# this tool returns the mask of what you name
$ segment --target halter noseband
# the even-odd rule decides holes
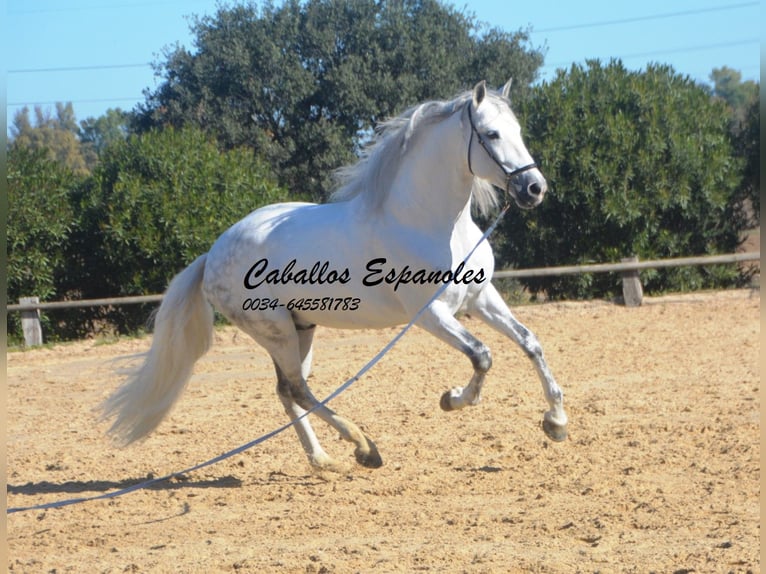
[[[472,132],[469,141],[468,152],[467,156],[469,171],[472,175],[475,175],[472,168],[471,157],[471,153],[472,143],[475,135],[479,143],[489,156],[502,170],[505,175],[506,180],[505,185],[505,192],[510,194],[510,187],[512,178],[522,173],[538,167],[535,161],[529,164],[512,170],[507,169],[505,165],[499,160],[477,129],[473,120],[471,109],[471,102],[469,101],[467,105],[469,121],[471,126]]]

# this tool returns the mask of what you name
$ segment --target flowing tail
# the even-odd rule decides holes
[[[199,257],[171,281],[156,315],[152,344],[142,365],[129,375],[127,379],[102,405],[103,419],[117,416],[108,432],[122,445],[127,445],[146,436],[156,428],[167,414],[180,396],[191,376],[194,363],[210,348],[213,336],[213,309],[205,299],[201,287],[207,254]]]

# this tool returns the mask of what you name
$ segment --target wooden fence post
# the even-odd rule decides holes
[[[639,272],[636,268],[635,270],[622,271],[623,289],[623,297],[625,306],[630,307],[637,307],[641,305],[643,296],[642,286],[640,280]],[[620,259],[624,263],[634,263],[639,261],[637,255],[632,257]]]
[[[42,331],[40,320],[40,309],[21,311],[21,323],[26,346],[30,347],[43,345]],[[20,304],[39,304],[39,297],[22,297],[19,301]]]

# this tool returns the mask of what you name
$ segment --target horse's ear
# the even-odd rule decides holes
[[[504,98],[510,100],[510,91],[513,79],[511,77],[504,86],[501,93]]]
[[[486,95],[487,90],[486,85],[486,81],[482,80],[482,81],[476,84],[473,90],[473,102],[475,107],[478,107],[484,99]]]

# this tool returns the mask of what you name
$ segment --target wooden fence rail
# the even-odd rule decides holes
[[[45,310],[105,306],[132,304],[137,304],[161,302],[163,295],[157,295],[131,296],[110,298],[77,300],[69,301],[33,303],[24,300],[29,298],[22,298],[22,302],[18,304],[11,304],[7,305],[7,312],[16,311],[23,312],[39,310]]]
[[[618,272],[622,274],[624,299],[627,306],[637,306],[641,304],[642,292],[638,271],[648,269],[704,265],[729,264],[760,260],[760,252],[745,253],[640,261],[635,257],[624,259],[620,263],[604,264],[591,264],[554,267],[501,270],[494,273],[492,278],[521,278],[593,273]],[[21,312],[26,346],[42,345],[42,333],[39,321],[39,311],[69,308],[154,303],[161,302],[163,295],[151,295],[40,303],[35,297],[23,297],[18,304],[7,305],[7,312]]]
[[[590,264],[556,267],[518,269],[497,271],[493,274],[493,278],[512,278],[554,276],[572,274],[636,271],[646,269],[650,269],[702,265],[726,264],[760,260],[760,252],[743,253],[720,255],[640,261],[636,260],[610,264]]]

